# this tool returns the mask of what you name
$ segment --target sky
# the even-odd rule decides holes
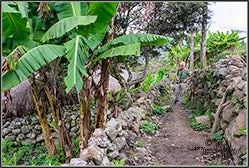
[[[231,29],[244,31],[246,32],[240,33],[240,36],[247,36],[247,9],[248,11],[247,2],[217,2],[214,4],[213,2],[209,7],[209,9],[213,11],[213,15],[211,19],[212,21],[212,23],[209,29],[212,32],[216,32],[217,30],[222,31],[224,31],[231,30]]]

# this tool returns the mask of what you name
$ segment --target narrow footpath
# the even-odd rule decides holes
[[[222,158],[221,152],[217,150],[218,146],[219,146],[217,142],[208,140],[208,133],[204,131],[197,131],[193,130],[190,126],[191,122],[190,120],[191,116],[191,111],[183,108],[185,107],[180,102],[174,105],[173,112],[166,113],[163,117],[154,117],[153,121],[160,124],[160,128],[155,135],[150,136],[144,135],[140,138],[149,149],[151,154],[154,161],[157,165],[205,165],[220,164],[225,165],[226,163],[232,160],[228,158]]]

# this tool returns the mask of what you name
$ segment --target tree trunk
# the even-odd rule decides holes
[[[58,131],[58,136],[59,134],[58,140],[59,138],[59,143],[60,147],[64,149],[65,155],[67,162],[72,158],[72,147],[74,147],[74,145],[71,140],[69,135],[68,132],[67,128],[65,127],[65,123],[60,111],[60,103],[59,103],[57,98],[56,98],[55,94],[52,93],[52,90],[49,90],[49,89],[46,85],[45,90],[46,94],[49,101],[52,112],[56,123],[56,128]]]
[[[106,117],[108,108],[108,88],[109,84],[110,68],[110,60],[106,59],[104,59],[103,61],[102,59],[101,76],[97,93],[95,97],[97,103],[96,110],[96,115],[95,128],[102,128],[105,121],[106,121]]]
[[[192,72],[194,68],[194,34],[195,33],[191,32],[191,36],[190,49],[190,72]]]
[[[79,118],[80,124],[80,153],[82,153],[84,148],[88,147],[87,146],[88,139],[90,138],[90,132],[91,134],[90,127],[90,119],[91,115],[90,106],[90,81],[88,77],[88,79],[84,78],[84,82],[83,87],[78,97],[79,97],[80,107],[80,120]]]
[[[44,103],[42,103],[41,99],[38,98],[37,90],[36,89],[34,85],[34,84],[31,85],[32,89],[32,94],[34,101],[36,109],[36,115],[39,120],[40,123],[42,128],[42,134],[44,138],[46,147],[48,151],[48,154],[53,155],[55,155],[59,153],[57,152],[53,137],[50,130],[49,124],[48,124],[44,110]]]
[[[201,60],[202,68],[205,68],[206,66],[206,33],[207,25],[208,9],[207,2],[203,2],[206,4],[203,7],[202,23],[202,32],[201,47],[201,54],[200,52],[201,56],[200,58]]]

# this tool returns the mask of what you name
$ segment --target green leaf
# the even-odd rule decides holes
[[[114,15],[116,14],[116,10],[118,3],[119,2],[90,2],[89,8],[87,12],[87,15],[97,15],[98,17],[96,21],[92,27],[90,29],[90,33],[95,34],[108,24],[111,20]]]
[[[2,36],[6,38],[11,38],[23,40],[28,39],[30,32],[30,30],[26,27],[27,25],[27,18],[22,18],[21,14],[19,13],[2,13]]]
[[[33,40],[38,41],[40,41],[43,36],[46,32],[46,25],[42,18],[40,18],[37,16],[33,16],[32,19],[33,35],[32,33],[33,37]]]
[[[162,46],[166,44],[169,44],[172,39],[168,37],[164,36],[157,35],[153,34],[131,34],[129,35],[121,36],[109,42],[103,46],[99,49],[94,51],[94,55],[98,55],[98,54],[107,50],[108,50],[109,47],[117,45],[129,44],[136,43],[141,43],[141,45],[159,46]]]
[[[97,33],[93,35],[91,33],[90,36],[89,35],[88,39],[84,37],[83,38],[84,41],[92,51],[103,41],[105,35],[108,30],[108,26],[105,27]]]
[[[55,7],[56,13],[59,19],[60,20],[64,19],[64,18],[76,16],[81,16],[81,2],[55,2]]]
[[[130,44],[117,47],[111,49],[106,51],[95,59],[93,62],[96,62],[101,59],[113,57],[118,56],[127,56],[131,55],[140,56],[140,43],[136,43],[134,44]]]
[[[97,16],[76,16],[74,17],[70,17],[63,19],[52,26],[45,34],[41,40],[43,42],[45,42],[51,39],[52,39],[56,38],[61,37],[76,27],[80,25],[88,25],[96,21]]]
[[[12,50],[21,45],[22,46],[26,47],[27,49],[31,49],[38,46],[38,43],[34,41],[30,40],[23,40],[8,38],[4,38],[2,42],[3,49],[4,47],[7,48],[8,48]]]
[[[17,5],[19,10],[22,15],[22,17],[24,17],[28,18],[27,7],[27,2],[16,2]]]
[[[8,5],[9,2],[2,2],[2,13],[19,13],[19,11],[17,11],[17,10],[13,8]]]
[[[21,81],[18,76],[16,72],[17,71],[12,70],[10,71],[9,71],[3,74],[2,77],[2,92],[3,92],[10,89],[11,88],[15,87],[16,86],[20,83],[21,83]]]
[[[44,45],[34,48],[25,54],[18,60],[15,72],[8,71],[10,72],[6,73],[7,76],[3,78],[3,87],[2,91],[8,90],[9,89],[19,84],[22,81],[26,80],[31,74],[39,69],[43,66],[57,58],[63,56],[65,53],[65,47],[63,46],[55,45],[47,44],[49,45]],[[17,81],[16,77],[17,75],[19,79],[19,83]],[[12,80],[9,79],[13,79],[13,83]]]
[[[66,75],[65,81],[66,87],[67,85],[66,91],[67,93],[72,89],[74,85],[76,85],[76,89],[78,93],[79,93],[82,88],[83,82],[81,76],[81,74],[86,75],[84,76],[88,77],[88,75],[84,66],[85,64],[85,62],[88,57],[88,53],[81,37],[78,35],[73,39],[64,44],[66,48],[67,52],[67,54],[66,56],[70,63],[69,62],[67,77]]]

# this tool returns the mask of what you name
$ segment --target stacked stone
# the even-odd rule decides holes
[[[243,151],[246,151],[246,136],[241,136],[238,138],[234,138],[237,134],[238,136],[241,128],[246,128],[246,123],[247,101],[246,97],[247,95],[247,72],[246,65],[245,61],[241,57],[237,55],[228,56],[224,59],[219,60],[215,65],[209,67],[205,70],[196,69],[193,73],[192,83],[190,84],[188,89],[189,95],[189,101],[196,107],[203,105],[206,112],[208,111],[214,113],[217,111],[217,108],[221,100],[224,95],[227,88],[231,88],[228,92],[227,98],[224,103],[227,103],[225,107],[222,109],[219,124],[219,128],[224,136],[225,140],[227,141],[232,153],[235,163],[237,163],[242,156]],[[196,118],[197,121],[208,124],[210,128],[213,122],[206,116],[201,116]]]

